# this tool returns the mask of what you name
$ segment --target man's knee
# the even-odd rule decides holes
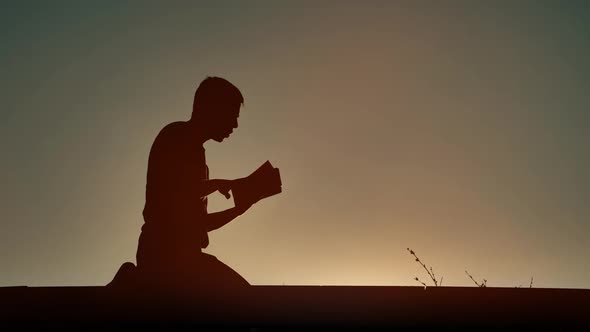
[[[250,285],[245,278],[243,278],[240,274],[224,263],[212,255],[203,253],[202,260],[203,258],[203,273],[210,275],[214,280],[222,286],[226,287],[230,287],[235,286],[235,287],[246,286]]]

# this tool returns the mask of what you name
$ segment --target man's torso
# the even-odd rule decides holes
[[[158,135],[151,148],[148,165],[146,191],[146,201],[143,213],[145,223],[141,232],[150,233],[150,238],[174,238],[178,241],[189,241],[196,247],[205,248],[208,244],[208,239],[204,224],[204,219],[207,214],[207,197],[200,198],[195,193],[200,183],[208,178],[208,168],[206,164],[204,147],[193,139],[194,135],[187,122],[174,122],[163,128]]]

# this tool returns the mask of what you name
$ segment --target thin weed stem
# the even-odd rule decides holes
[[[484,278],[482,283],[478,283],[473,277],[466,269],[465,272],[474,283],[479,287],[487,287],[487,280],[485,279]]]
[[[440,285],[439,283],[436,278],[432,267],[428,268],[426,266],[419,258],[415,253],[414,251],[407,247],[407,251],[415,258],[415,261],[419,263],[424,269],[428,274],[434,284],[434,286],[438,286],[441,285],[442,283],[442,279],[441,277],[441,281]],[[416,277],[415,280],[419,281],[421,283],[426,287],[426,285]]]

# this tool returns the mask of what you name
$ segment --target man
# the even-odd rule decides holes
[[[227,224],[250,208],[251,204],[235,207],[216,213],[207,213],[207,196],[217,190],[228,198],[235,180],[210,179],[203,144],[210,139],[220,142],[229,137],[238,125],[239,111],[244,102],[242,94],[235,86],[223,78],[215,77],[208,77],[198,87],[195,93],[191,120],[183,122],[174,122],[166,126],[160,131],[151,148],[148,164],[146,192],[146,201],[143,213],[144,223],[139,240],[137,255],[137,265],[139,274],[154,282],[178,286],[207,286],[234,287],[247,286],[248,282],[230,268],[212,256],[201,252],[209,245],[208,233]]]

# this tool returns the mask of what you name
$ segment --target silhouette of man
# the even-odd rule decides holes
[[[212,256],[201,251],[209,245],[208,232],[215,230],[227,224],[248,210],[252,204],[247,204],[214,213],[207,213],[207,196],[217,191],[230,198],[229,192],[236,180],[210,179],[203,144],[210,139],[220,142],[229,137],[238,125],[239,112],[244,100],[239,89],[225,79],[217,77],[207,77],[199,86],[195,93],[191,120],[170,123],[161,130],[151,148],[148,164],[145,206],[143,212],[144,222],[138,244],[137,259],[138,272],[150,280],[173,286],[195,286],[202,287],[217,286],[225,288],[247,286],[248,282],[232,269]]]

